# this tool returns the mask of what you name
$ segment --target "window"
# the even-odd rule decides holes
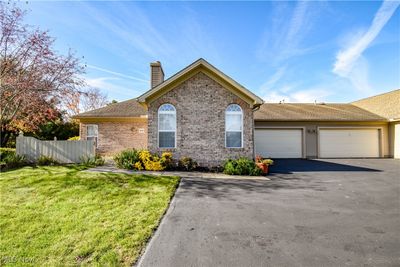
[[[175,145],[176,139],[176,110],[174,106],[170,104],[164,104],[159,107],[158,113],[158,136],[159,148],[175,148],[176,144]]]
[[[242,110],[240,106],[236,104],[232,104],[227,107],[225,114],[225,133],[226,147],[231,148],[241,148],[242,146],[243,132],[243,115]]]
[[[94,142],[97,148],[98,138],[98,125],[87,125],[86,127],[87,131],[86,140],[94,140]]]

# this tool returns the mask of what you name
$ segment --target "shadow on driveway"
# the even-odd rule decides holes
[[[268,177],[272,179],[267,181],[263,180],[247,180],[213,179],[184,178],[181,183],[182,195],[189,195],[197,197],[203,197],[210,198],[235,200],[237,195],[254,193],[266,195],[274,191],[281,190],[294,190],[298,189],[302,190],[321,191],[325,191],[326,187],[324,181],[314,180],[308,176],[300,177],[294,177],[293,175],[281,174],[276,174]]]
[[[271,167],[271,173],[280,173],[289,174],[295,172],[381,172],[381,170],[368,168],[359,166],[350,165],[328,161],[319,160],[301,159],[277,159]]]
[[[286,159],[277,159],[271,169],[271,174],[267,177],[271,180],[249,180],[217,179],[209,179],[187,178],[183,179],[181,186],[183,190],[182,195],[188,194],[197,197],[202,197],[234,200],[236,196],[244,193],[246,194],[259,193],[264,195],[279,190],[298,190],[321,191],[326,191],[327,183],[337,174],[330,174],[330,172],[343,172],[339,175],[352,176],[351,172],[365,172],[371,174],[381,172],[381,170],[365,167],[365,160],[340,160],[338,163],[333,160],[328,160]]]
[[[399,266],[399,253],[400,249],[399,234],[399,185],[398,178],[400,161],[387,159],[336,159],[332,160],[277,160],[274,168],[286,173],[273,173],[268,177],[272,180],[260,180],[183,178],[168,211],[138,264],[139,267],[211,266],[229,266],[233,267],[250,266]]]

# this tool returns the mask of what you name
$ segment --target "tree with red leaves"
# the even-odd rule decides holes
[[[19,131],[32,132],[45,122],[59,116],[59,111],[57,107],[61,106],[68,96],[80,94],[80,89],[85,84],[80,75],[84,73],[84,68],[79,64],[79,60],[69,51],[66,56],[60,55],[53,49],[54,38],[50,37],[47,31],[42,31],[23,24],[25,12],[13,4],[0,3],[0,28],[1,32],[0,43],[0,110],[1,132],[1,147],[5,146],[11,135]]]

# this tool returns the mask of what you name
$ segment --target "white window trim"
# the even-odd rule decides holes
[[[87,141],[89,136],[90,137],[95,137],[96,139],[95,144],[97,149],[99,141],[98,134],[99,136],[98,131],[98,125],[96,124],[86,124],[86,139]],[[95,136],[90,135],[90,136],[88,134],[88,127],[90,126],[94,126],[96,129],[97,135]]]
[[[243,116],[243,110],[240,105],[236,104],[232,103],[234,104],[229,104],[225,110],[225,147],[231,149],[239,149],[244,147],[243,144],[244,137]],[[228,147],[227,144],[227,115],[231,114],[232,115],[237,115],[240,113],[236,111],[227,111],[228,107],[232,105],[236,105],[240,107],[241,113],[240,111],[241,119],[241,131],[228,131],[231,132],[241,132],[241,146],[239,147]]]
[[[158,117],[157,134],[158,139],[157,140],[158,148],[163,149],[175,149],[177,144],[177,116],[176,107],[173,105],[169,103],[165,103],[159,106],[161,107],[158,108],[157,117]],[[175,128],[173,131],[169,130],[160,130],[160,113],[162,114],[175,114]],[[160,132],[174,132],[174,136],[175,138],[174,143],[174,147],[160,147]],[[174,107],[175,110],[173,111],[162,111],[160,112],[160,108],[164,105],[165,105],[168,104]]]

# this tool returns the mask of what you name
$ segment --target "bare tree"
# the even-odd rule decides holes
[[[82,111],[87,111],[99,108],[106,106],[109,102],[106,94],[102,93],[98,88],[89,88],[82,93],[81,98],[81,107]]]
[[[103,107],[109,104],[107,95],[102,92],[97,88],[90,87],[82,90],[70,93],[65,99],[63,105],[66,111],[66,116],[70,118],[71,117],[80,113],[99,108]]]
[[[83,67],[79,64],[79,60],[69,50],[66,56],[59,55],[53,48],[54,38],[50,37],[47,31],[42,31],[23,24],[24,11],[12,4],[0,2],[0,28],[1,32],[0,41],[0,97],[1,147],[6,144],[10,134],[19,130],[30,131],[37,129],[38,125],[55,116],[58,111],[57,106],[68,96],[76,94],[84,82],[79,74],[85,73]]]

